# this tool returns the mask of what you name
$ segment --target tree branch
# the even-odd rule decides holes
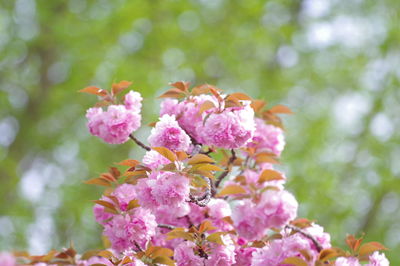
[[[318,252],[320,252],[323,248],[319,242],[310,234],[302,230],[302,229],[292,225],[286,225],[286,228],[292,229],[291,230],[299,233],[311,240],[315,246]]]
[[[139,146],[147,151],[150,151],[151,149],[151,148],[147,146],[140,141],[136,138],[135,138],[133,134],[130,134],[129,137]]]
[[[196,196],[189,194],[189,198],[190,198],[189,202],[191,202],[197,204],[198,206],[205,207],[209,202],[211,198],[211,182],[210,178],[205,178],[203,177],[204,181],[205,179],[207,183],[207,187],[206,190],[204,194],[200,196]]]
[[[225,171],[218,177],[215,183],[215,188],[213,190],[213,195],[217,194],[216,193],[216,190],[220,184],[223,179],[228,175],[231,170],[231,166],[236,159],[237,158],[234,149],[231,149],[231,153],[232,155],[228,161]]]
[[[172,230],[176,228],[175,226],[166,224],[158,224],[157,226],[160,228],[164,228]]]

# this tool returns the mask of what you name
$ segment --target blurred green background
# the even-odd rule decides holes
[[[287,188],[295,194],[300,204],[299,216],[317,220],[331,233],[334,244],[343,246],[346,233],[366,233],[367,239],[381,241],[392,250],[387,253],[394,266],[400,264],[395,252],[400,248],[400,143],[399,134],[400,92],[399,88],[400,72],[400,0],[276,0],[264,1],[242,0],[141,0],[46,0],[0,0],[0,249],[25,249],[38,253],[65,246],[72,240],[79,251],[101,247],[100,227],[94,223],[91,200],[99,198],[102,189],[81,183],[107,170],[107,166],[128,157],[140,159],[143,153],[132,143],[116,146],[104,144],[100,139],[90,136],[85,125],[84,111],[95,103],[95,97],[76,93],[80,89],[91,84],[107,88],[114,82],[129,79],[134,82],[133,89],[140,91],[144,97],[144,125],[156,119],[160,100],[154,99],[170,81],[189,80],[196,84],[208,82],[228,91],[241,91],[266,100],[271,104],[282,103],[291,107],[296,114],[284,119],[287,129],[287,145],[281,161],[289,179]],[[144,141],[149,129],[145,127],[137,135]]]

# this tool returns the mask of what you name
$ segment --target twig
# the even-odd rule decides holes
[[[158,224],[157,226],[160,228],[164,228],[172,230],[176,228],[175,226],[166,224]]]
[[[320,252],[323,248],[319,242],[310,234],[302,230],[302,229],[292,225],[286,225],[286,228],[288,228],[292,230],[301,234],[311,240],[314,244],[318,252]]]
[[[129,137],[139,146],[147,151],[150,151],[151,149],[151,148],[147,146],[140,141],[136,138],[135,138],[133,134],[130,134]]]
[[[207,182],[207,187],[205,192],[204,194],[200,196],[196,196],[189,194],[189,198],[190,198],[189,202],[191,202],[197,204],[198,206],[205,207],[209,202],[211,198],[211,183],[210,178],[201,177]]]
[[[215,191],[213,191],[213,196],[216,192],[216,188],[217,189],[221,182],[229,173],[231,169],[231,166],[236,159],[237,158],[234,149],[232,149],[231,152],[232,155],[228,161],[225,171],[218,177],[215,183]]]
[[[143,250],[142,249],[136,241],[134,241],[135,247],[139,250],[137,251],[142,252]]]

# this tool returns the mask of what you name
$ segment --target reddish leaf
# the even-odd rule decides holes
[[[124,166],[134,167],[139,164],[140,164],[140,162],[136,160],[128,159],[126,160],[124,160],[118,163],[116,163],[116,164]]]
[[[277,171],[269,169],[265,169],[261,174],[258,180],[258,183],[262,183],[267,181],[280,180],[284,180],[284,178],[281,173],[280,173]]]
[[[115,95],[116,95],[125,89],[129,87],[132,83],[133,82],[125,81],[120,81],[122,82],[112,84],[112,94]]]
[[[293,114],[293,113],[287,106],[281,105],[275,105],[277,106],[273,106],[269,111],[272,113],[291,114]]]
[[[178,81],[179,82],[171,83],[170,85],[180,90],[180,91],[187,92],[190,85],[190,82]]]
[[[388,250],[387,249],[385,246],[378,242],[369,242],[364,244],[360,247],[359,254],[361,256],[367,255],[376,251],[384,250]]]
[[[98,185],[102,186],[111,187],[111,183],[110,182],[100,178],[94,178],[89,180],[88,180],[83,183],[87,184],[91,184]]]
[[[298,257],[289,257],[287,258],[280,263],[283,264],[290,264],[296,266],[306,266],[308,265],[307,262],[302,259]]]
[[[100,96],[105,96],[107,95],[107,91],[96,87],[94,86],[90,86],[88,87],[87,87],[83,89],[79,90],[79,92],[82,92],[95,95]]]
[[[217,228],[213,226],[211,222],[208,220],[207,220],[202,223],[201,224],[199,228],[199,232],[202,233],[213,230],[217,229]]]
[[[228,195],[237,194],[241,194],[246,193],[246,191],[242,186],[236,185],[228,185],[219,192],[217,196],[220,197]]]
[[[152,149],[156,151],[166,158],[172,162],[176,161],[177,160],[177,156],[172,151],[167,148],[163,147],[152,147]]]
[[[206,155],[202,154],[196,154],[188,160],[188,164],[192,165],[195,164],[210,163],[214,163],[215,161],[213,159]]]

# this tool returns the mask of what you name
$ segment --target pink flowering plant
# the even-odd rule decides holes
[[[133,90],[120,97],[121,93],[130,86],[131,82],[123,81],[112,85],[111,91],[88,87],[80,91],[98,96],[100,101],[86,112],[87,125],[91,134],[110,144],[121,144],[131,139],[147,152],[141,160],[127,159],[120,162],[101,175],[85,182],[107,188],[99,200],[95,200],[94,211],[95,219],[103,228],[104,249],[78,254],[72,247],[59,252],[52,251],[42,256],[31,256],[25,252],[0,253],[0,265],[7,265],[146,265],[212,266],[235,265],[294,265],[298,266],[325,265],[357,265],[384,266],[390,264],[382,252],[386,248],[378,242],[362,243],[362,238],[358,239],[351,235],[347,236],[348,251],[331,246],[329,234],[319,225],[312,221],[297,217],[298,203],[293,194],[285,189],[286,175],[275,168],[285,145],[284,131],[280,114],[291,114],[290,109],[280,104],[268,109],[264,101],[254,99],[242,93],[225,94],[219,89],[208,84],[190,88],[188,82],[176,82],[163,94],[159,120],[154,123],[146,145],[135,137],[134,132],[141,126],[141,95]]]

